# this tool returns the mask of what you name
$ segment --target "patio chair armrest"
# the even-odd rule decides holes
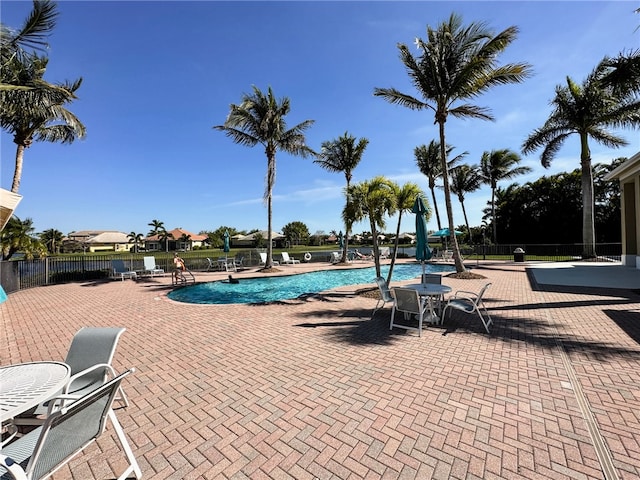
[[[46,417],[50,416],[55,410],[62,409],[65,405],[65,400],[78,400],[82,395],[66,394],[61,394],[51,398],[48,402]]]
[[[65,387],[63,391],[64,395],[68,393],[68,389],[75,380],[93,371],[100,368],[106,368],[109,373],[114,377],[117,376],[115,369],[111,365],[107,364],[96,364],[71,376]]]
[[[27,480],[27,477],[23,469],[10,457],[0,453],[0,465],[9,472],[10,475],[16,480]]]
[[[460,290],[455,292],[453,296],[451,298],[455,299],[464,298],[469,300],[474,301],[476,300],[478,296],[477,293],[468,291]]]

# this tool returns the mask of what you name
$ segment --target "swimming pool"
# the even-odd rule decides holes
[[[245,279],[236,284],[227,283],[222,281],[210,282],[189,286],[169,292],[168,297],[173,300],[186,303],[205,304],[252,304],[294,299],[304,294],[315,293],[347,285],[368,284],[374,284],[375,274],[375,267],[364,268],[327,270],[285,276]],[[422,265],[415,263],[394,265],[392,280],[397,281],[409,280],[420,276],[422,272]],[[447,272],[455,271],[453,266],[428,264],[425,270],[430,273]],[[389,268],[387,264],[381,268],[382,276],[386,278]]]

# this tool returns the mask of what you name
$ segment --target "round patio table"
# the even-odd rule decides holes
[[[61,391],[68,381],[70,376],[70,368],[67,364],[59,362],[31,362],[0,367],[0,423],[5,422],[30,409],[46,401]]]
[[[429,314],[428,323],[441,323],[442,319],[436,314],[433,305],[433,298],[443,295],[452,291],[452,288],[446,285],[438,284],[431,284],[420,283],[416,284],[410,284],[405,286],[405,288],[410,288],[416,290],[421,297],[428,297]]]

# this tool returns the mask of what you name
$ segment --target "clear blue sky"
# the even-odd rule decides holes
[[[308,118],[316,122],[307,132],[308,145],[318,151],[321,143],[347,132],[371,141],[353,177],[356,183],[381,174],[401,184],[412,181],[428,192],[427,180],[416,167],[413,150],[438,136],[432,113],[411,111],[373,96],[373,87],[393,87],[416,96],[398,56],[398,42],[412,46],[416,36],[425,37],[426,25],[436,26],[455,11],[467,22],[482,21],[497,32],[515,24],[521,32],[501,58],[501,62],[528,61],[536,73],[523,84],[498,87],[473,102],[492,109],[496,122],[450,119],[447,123],[447,141],[456,153],[469,152],[465,163],[478,163],[483,151],[506,148],[518,151],[525,138],[548,118],[555,86],[564,82],[567,74],[580,83],[605,55],[613,56],[640,45],[638,2],[480,2],[197,2],[61,1],[57,26],[50,38],[48,80],[54,82],[84,77],[78,100],[69,107],[87,127],[87,138],[70,145],[38,143],[26,150],[20,192],[24,197],[16,212],[21,219],[32,218],[37,231],[54,228],[64,232],[93,229],[148,233],[150,220],[159,219],[169,229],[180,227],[195,233],[224,226],[245,230],[267,228],[267,212],[263,200],[266,159],[263,149],[239,146],[211,126],[223,124],[231,103],[238,103],[253,85],[291,99],[290,127]],[[278,154],[272,223],[276,231],[291,221],[303,221],[312,233],[342,229],[344,174],[326,172],[310,160]],[[539,152],[522,159],[534,172],[517,180],[520,184],[579,166],[578,137],[570,138],[547,171],[539,165]],[[640,151],[638,131],[625,131],[629,146],[615,151],[591,143],[594,164]],[[8,133],[2,131],[0,185],[9,190],[14,170],[15,145]],[[2,1],[1,22],[18,28],[31,10],[31,1]],[[478,225],[491,193],[487,185],[465,201],[471,225]],[[454,199],[456,226],[465,223],[458,202]],[[412,216],[406,215],[401,231],[414,231]],[[355,225],[354,234],[370,229],[366,224]],[[397,219],[388,220],[386,231],[394,231]],[[444,213],[444,197],[439,191],[439,208]],[[428,227],[437,228],[434,217]]]

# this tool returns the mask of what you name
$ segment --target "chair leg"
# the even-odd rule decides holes
[[[123,480],[127,479],[130,473],[134,473],[137,479],[142,479],[142,472],[130,446],[127,440],[124,432],[115,414],[112,409],[110,409],[108,415],[123,449],[130,465],[118,478],[118,480]]]

